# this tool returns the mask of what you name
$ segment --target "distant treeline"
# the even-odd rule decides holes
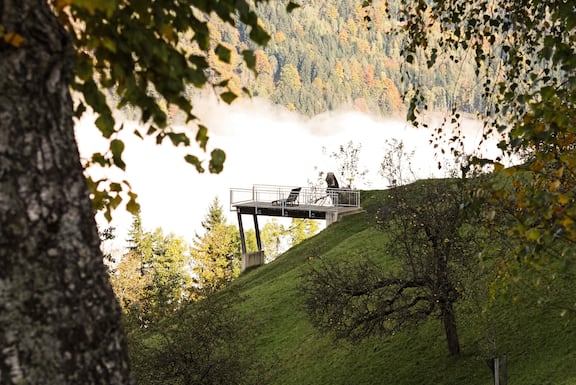
[[[368,26],[364,20],[366,9],[362,8],[362,1],[307,0],[298,2],[302,5],[290,13],[286,12],[285,3],[273,1],[268,4],[259,4],[257,10],[272,38],[265,48],[251,46],[247,38],[250,31],[240,24],[235,29],[216,20],[209,20],[210,27],[214,27],[213,47],[220,41],[231,50],[230,64],[219,62],[217,55],[213,54],[213,64],[219,73],[213,76],[229,80],[228,86],[239,94],[244,86],[255,96],[259,96],[310,116],[329,110],[340,108],[350,108],[387,116],[401,114],[405,107],[401,94],[409,93],[415,84],[425,93],[429,110],[443,110],[455,108],[466,113],[484,110],[481,82],[477,81],[472,64],[467,60],[465,51],[457,64],[447,59],[429,70],[424,59],[416,57],[412,64],[407,64],[401,54],[402,36],[389,32],[400,23],[397,16],[400,0],[387,1],[388,15],[383,1],[375,1],[370,11],[371,22]],[[241,63],[242,51],[248,48],[255,49],[257,77]]]

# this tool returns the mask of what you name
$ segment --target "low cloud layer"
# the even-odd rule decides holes
[[[152,140],[141,140],[132,135],[134,124],[127,122],[122,137],[126,144],[125,157],[127,169],[125,174],[115,173],[112,178],[127,179],[138,194],[142,208],[143,225],[149,230],[160,226],[166,232],[172,232],[189,240],[201,230],[200,223],[214,197],[218,196],[225,209],[229,208],[229,188],[249,188],[254,184],[266,184],[292,186],[305,186],[308,180],[314,180],[319,170],[327,172],[335,169],[334,162],[321,150],[325,147],[328,153],[336,151],[339,146],[351,141],[362,146],[360,158],[361,166],[369,170],[370,189],[386,188],[387,182],[377,173],[384,154],[386,139],[404,140],[406,151],[417,150],[412,167],[418,177],[445,176],[446,168],[438,171],[437,162],[448,164],[454,161],[449,158],[438,158],[439,151],[430,145],[431,130],[417,129],[402,120],[381,119],[354,111],[329,112],[308,118],[260,99],[242,99],[230,105],[220,102],[209,93],[195,102],[194,112],[209,129],[209,149],[222,148],[227,154],[224,170],[220,175],[198,174],[193,167],[183,161],[184,148],[175,149],[168,143],[157,147]],[[94,151],[106,149],[106,145],[93,125],[93,118],[86,116],[77,125],[77,134],[81,155],[87,157]],[[466,133],[466,152],[477,151],[481,137],[481,129],[478,123],[470,120],[463,123]],[[124,240],[131,216],[121,210],[115,213],[114,223],[118,228],[119,237]],[[195,128],[183,128],[191,132],[191,137],[195,137]],[[201,151],[194,147],[190,151],[199,155]],[[236,218],[229,214],[230,222],[235,222]]]

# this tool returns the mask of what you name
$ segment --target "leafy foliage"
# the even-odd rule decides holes
[[[227,225],[223,210],[217,196],[210,205],[207,213],[201,224],[206,231],[201,237],[198,234],[191,249],[191,254],[196,286],[207,295],[223,288],[231,281],[239,275],[240,271],[240,257],[241,249],[239,232],[235,225]]]
[[[496,172],[509,179],[509,183],[492,184],[493,199],[503,200],[516,208],[510,215],[516,222],[513,232],[523,240],[518,250],[519,260],[524,266],[541,266],[546,263],[545,252],[558,239],[567,240],[569,245],[576,238],[574,185],[576,134],[574,130],[576,93],[576,9],[572,3],[563,1],[499,1],[477,0],[470,2],[451,0],[432,3],[417,1],[404,2],[397,15],[402,22],[397,31],[407,38],[401,52],[408,62],[417,57],[424,58],[429,68],[439,70],[447,60],[458,64],[465,55],[473,58],[474,71],[483,88],[482,97],[484,108],[479,111],[479,116],[485,123],[484,137],[500,137],[499,147],[504,154],[521,155],[524,161],[522,166],[506,169],[500,163],[500,156],[493,159],[472,159],[473,164],[492,163]],[[417,87],[410,101],[409,116],[416,123],[419,114],[426,110],[427,100],[422,87]],[[570,246],[552,258],[567,261],[574,258]],[[459,105],[454,105],[448,123],[460,119]],[[509,261],[512,266],[517,261]]]
[[[281,250],[283,250],[282,244],[283,240],[286,230],[283,225],[276,220],[276,218],[272,218],[272,220],[267,222],[262,228],[261,235],[264,252],[268,262],[273,260],[281,254]]]
[[[317,221],[308,219],[303,219],[293,218],[291,222],[290,228],[287,230],[287,234],[290,238],[291,246],[295,246],[304,240],[316,234],[319,229],[319,225]]]
[[[462,191],[455,182],[447,180],[441,180],[426,184],[425,188],[397,188],[391,191],[386,201],[377,214],[378,223],[388,236],[385,252],[395,257],[399,265],[396,270],[381,267],[369,261],[337,264],[327,262],[311,267],[304,277],[303,290],[306,294],[306,307],[313,323],[322,330],[333,332],[337,338],[361,339],[376,334],[393,334],[409,325],[437,314],[444,326],[449,353],[453,355],[460,353],[454,305],[464,290],[463,271],[468,271],[474,264],[474,255],[479,251],[474,232],[467,227],[468,219],[464,208],[467,203]]]
[[[156,329],[146,333],[132,333],[131,338],[131,357],[135,376],[140,384],[183,384],[192,385],[227,384],[236,385],[251,384],[261,385],[267,383],[265,370],[261,367],[255,354],[254,337],[254,330],[250,325],[249,319],[238,312],[235,307],[239,301],[238,297],[231,295],[226,298],[208,298],[194,303],[185,309],[179,310],[162,329]]]
[[[141,138],[145,135],[155,137],[157,144],[168,138],[175,145],[192,146],[187,132],[176,132],[169,126],[167,109],[172,106],[184,113],[187,122],[196,122],[188,87],[201,88],[208,85],[218,91],[223,102],[232,103],[238,92],[229,85],[229,79],[221,79],[217,65],[212,59],[213,54],[220,62],[231,63],[231,50],[221,43],[216,30],[208,20],[218,20],[226,26],[249,28],[246,39],[258,45],[265,45],[271,37],[263,28],[253,8],[252,2],[231,0],[179,2],[160,1],[50,0],[61,23],[72,36],[75,50],[75,76],[71,83],[78,96],[74,112],[78,118],[89,108],[97,115],[95,125],[110,143],[109,152],[95,154],[85,167],[95,164],[105,167],[113,166],[124,170],[126,166],[122,158],[124,143],[117,137],[124,125],[117,126],[113,112],[117,109],[132,108],[139,112],[139,118],[146,127],[142,133],[138,130],[134,133]],[[89,186],[97,209],[105,208],[107,219],[123,199],[120,193],[125,188],[130,194],[127,209],[135,215],[139,208],[128,183],[115,184],[115,190],[108,186],[105,180],[95,180],[89,177]],[[222,171],[225,155],[221,149],[215,149],[210,153],[209,171],[216,174]],[[241,55],[248,70],[255,71],[255,60],[251,49],[243,49]],[[205,152],[207,137],[205,127],[199,125],[195,139],[200,148]],[[198,172],[205,171],[198,156],[189,153],[184,159],[195,166]],[[18,36],[9,31],[2,34],[2,38],[15,46],[19,44]],[[290,1],[286,8],[290,11],[298,6]]]
[[[170,234],[165,236],[160,228],[152,232],[147,232],[142,229],[140,215],[134,217],[130,233],[130,250],[123,256],[111,278],[112,283],[117,297],[129,323],[143,327],[158,322],[181,307],[183,303],[193,298],[192,283],[191,277],[186,269],[189,263],[189,257],[186,244],[182,239]]]
[[[201,225],[204,230],[208,232],[212,231],[217,225],[221,224],[226,222],[226,218],[223,211],[223,207],[220,202],[218,197],[216,196],[210,204],[208,208],[207,212],[204,218],[201,222]]]

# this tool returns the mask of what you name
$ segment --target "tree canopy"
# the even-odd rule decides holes
[[[208,210],[202,222],[202,226],[206,232],[202,235],[197,235],[193,245],[190,250],[193,264],[194,280],[197,288],[205,294],[210,294],[221,289],[240,274],[240,236],[237,227],[226,223],[226,218],[223,214],[223,208],[220,203],[218,197],[215,197],[209,206]]]
[[[456,356],[460,351],[455,305],[465,290],[464,272],[478,268],[476,258],[479,248],[479,229],[469,227],[474,221],[462,207],[467,205],[469,200],[462,185],[452,180],[441,179],[392,189],[378,210],[375,218],[386,240],[384,253],[393,257],[393,262],[384,267],[371,261],[352,260],[341,263],[326,262],[311,266],[304,278],[303,289],[307,311],[313,324],[321,330],[332,332],[335,337],[357,340],[379,334],[390,335],[427,318],[437,316],[443,325],[449,353]]]
[[[175,145],[191,146],[194,141],[203,152],[207,149],[208,129],[199,123],[195,135],[174,131],[167,123],[165,108],[175,106],[190,120],[195,119],[186,86],[213,85],[225,102],[231,102],[235,96],[226,78],[220,80],[213,61],[230,61],[231,52],[213,32],[208,20],[220,18],[224,24],[240,26],[253,44],[265,44],[269,37],[262,27],[251,3],[243,0],[193,1],[187,2],[124,0],[4,0],[0,7],[0,237],[0,377],[3,384],[125,384],[131,382],[120,309],[112,291],[102,257],[91,198],[96,207],[106,209],[106,215],[120,204],[128,183],[85,178],[75,142],[73,117],[82,115],[89,107],[96,115],[96,125],[109,144],[108,152],[94,154],[88,163],[125,169],[122,157],[125,146],[117,134],[124,128],[114,120],[115,108],[134,108],[145,127],[135,133],[138,137],[153,136],[159,144],[167,138]],[[206,167],[198,155],[189,154],[184,158],[198,170],[221,171],[225,156],[222,150],[214,149]],[[242,47],[240,53],[247,68],[254,68],[255,58],[250,47]],[[137,212],[136,195],[128,189],[128,211]],[[296,6],[288,3],[288,11]]]
[[[399,21],[396,31],[406,38],[400,50],[407,64],[423,60],[429,69],[440,72],[445,63],[473,64],[476,81],[481,84],[483,107],[477,111],[477,117],[484,122],[484,139],[499,138],[498,147],[504,155],[513,155],[521,160],[521,165],[505,169],[500,155],[489,160],[471,156],[468,167],[491,165],[497,176],[488,190],[492,198],[515,208],[509,215],[516,221],[512,233],[521,240],[516,261],[528,262],[524,266],[539,266],[550,257],[555,260],[565,258],[574,253],[570,250],[576,237],[576,177],[576,124],[576,7],[574,3],[561,0],[543,1],[476,0],[472,1],[449,0],[439,2],[407,1],[397,10],[388,10],[388,15]],[[409,95],[408,118],[416,125],[429,110],[430,101],[417,78],[405,78],[414,85]],[[446,125],[459,123],[463,106],[455,102],[450,107],[444,124],[434,128],[437,137],[444,136]],[[365,1],[366,20],[370,23],[375,16],[377,2]],[[560,239],[564,240],[565,249],[560,252],[552,246]],[[457,144],[463,137],[458,131],[450,141]],[[553,253],[542,259],[553,248]]]
[[[251,2],[226,0],[181,2],[157,1],[49,0],[53,11],[72,38],[75,65],[71,88],[76,94],[74,112],[77,118],[90,108],[97,116],[95,123],[104,138],[109,139],[109,151],[94,153],[86,165],[113,166],[124,170],[126,165],[122,157],[125,145],[117,135],[124,127],[115,120],[114,111],[129,108],[135,111],[144,127],[134,130],[137,137],[152,136],[159,145],[167,138],[174,146],[190,147],[195,141],[201,151],[206,152],[209,138],[208,128],[198,121],[193,111],[190,87],[201,88],[211,86],[225,103],[231,103],[237,96],[238,91],[231,83],[230,74],[219,70],[219,63],[231,63],[233,52],[241,56],[245,68],[256,73],[256,58],[251,46],[233,47],[226,45],[215,25],[216,19],[220,24],[247,29],[246,39],[254,45],[265,45],[271,37],[264,29]],[[136,195],[131,189],[128,181],[115,182],[87,177],[96,208],[103,209],[109,220],[111,211],[122,202],[121,191],[128,189],[127,210],[136,215],[138,209]],[[195,123],[197,127],[195,134],[184,131],[177,131],[169,124],[168,109],[173,107],[182,112],[187,122]],[[222,149],[213,149],[209,155],[208,172],[215,173],[222,171],[226,156]],[[0,37],[14,46],[21,45],[25,38],[8,28],[0,29]],[[203,155],[189,152],[183,159],[202,173],[206,168]],[[298,6],[288,1],[286,9],[290,11]],[[241,92],[251,94],[246,87]],[[266,1],[256,0],[255,5]]]

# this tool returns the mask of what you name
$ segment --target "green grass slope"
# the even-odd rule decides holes
[[[558,311],[538,306],[529,293],[518,304],[502,301],[490,307],[489,313],[472,310],[473,297],[459,304],[457,317],[463,354],[456,358],[448,356],[441,323],[435,318],[391,336],[375,337],[355,345],[345,342],[337,342],[313,329],[306,316],[298,287],[309,263],[313,263],[317,258],[336,259],[367,257],[386,263],[391,262],[385,252],[385,235],[374,227],[370,212],[385,198],[385,192],[370,191],[363,194],[362,200],[367,212],[346,217],[310,239],[289,250],[274,262],[247,272],[232,284],[233,288],[246,298],[242,303],[242,311],[250,316],[253,328],[259,332],[257,343],[259,357],[272,372],[273,383],[279,385],[351,385],[374,384],[414,385],[431,384],[479,384],[485,385],[494,383],[486,359],[495,354],[507,356],[509,384],[542,385],[546,384],[563,385],[576,384],[576,322],[560,316]]]

